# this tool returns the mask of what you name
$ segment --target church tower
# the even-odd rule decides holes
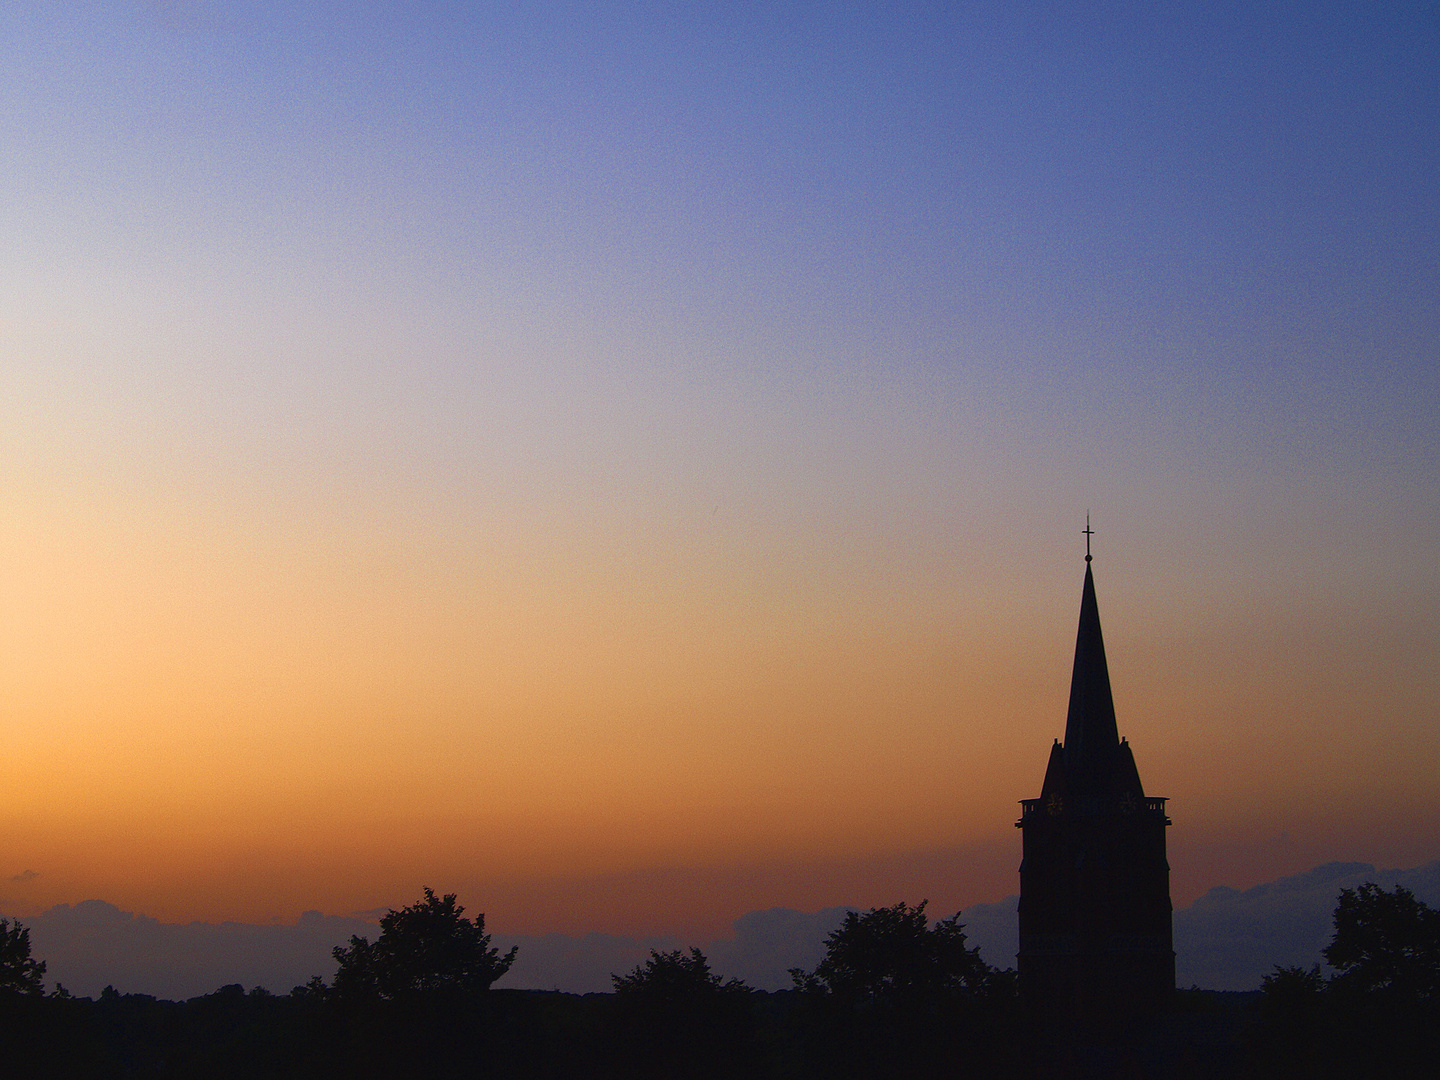
[[[1021,866],[1018,969],[1023,994],[1038,1007],[1077,1019],[1117,1019],[1166,1009],[1174,993],[1175,975],[1166,839],[1166,798],[1146,797],[1129,743],[1119,739],[1088,548],[1089,528],[1087,520],[1087,555],[1065,736],[1052,747],[1039,798],[1022,800],[1023,859]]]

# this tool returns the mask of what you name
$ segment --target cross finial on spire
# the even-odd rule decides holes
[[[1094,535],[1094,531],[1090,527],[1090,516],[1087,510],[1086,521],[1086,529],[1081,531],[1086,535],[1086,553],[1085,560],[1087,564],[1092,561],[1092,557],[1090,549],[1090,538]]]

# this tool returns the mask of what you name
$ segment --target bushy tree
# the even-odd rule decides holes
[[[1277,1007],[1287,1007],[1296,1002],[1309,1002],[1325,991],[1326,985],[1317,964],[1308,969],[1298,966],[1276,966],[1274,972],[1263,977],[1261,988],[1267,1003],[1272,1003]]]
[[[1401,885],[1389,893],[1372,883],[1363,883],[1356,889],[1342,889],[1334,915],[1335,937],[1323,953],[1328,963],[1339,971],[1336,981],[1338,988],[1413,1002],[1426,1001],[1440,1002],[1440,910],[1431,909]]]
[[[691,947],[687,956],[681,949],[670,952],[651,951],[649,959],[625,975],[611,975],[617,995],[634,999],[642,998],[657,1001],[675,1001],[702,1000],[721,995],[743,995],[753,992],[743,981],[733,978],[727,981],[710,971],[708,960],[700,949]]]
[[[35,960],[31,955],[30,931],[17,920],[13,922],[0,917],[0,992],[40,995],[44,992],[43,980],[46,968],[46,962]]]
[[[706,957],[697,947],[686,951],[652,952],[647,960],[626,975],[612,975],[618,1027],[613,1034],[623,1042],[617,1060],[625,1063],[625,1073],[643,1076],[742,1076],[755,1021],[752,1008],[753,989],[738,979],[725,980],[711,971]]]
[[[913,908],[905,903],[848,914],[841,926],[826,939],[826,955],[812,973],[796,969],[790,972],[801,997],[797,1015],[804,1050],[817,1074],[835,1077],[931,1075],[1002,1077],[1015,1059],[1012,1037],[1014,988],[1011,974],[993,971],[968,944],[959,913],[930,924],[924,900]]]
[[[454,893],[439,897],[427,887],[421,901],[397,911],[392,909],[380,920],[381,934],[373,944],[366,937],[354,936],[349,946],[337,946],[333,953],[339,965],[332,990],[340,998],[374,998],[392,1000],[421,995],[466,994],[486,990],[513,965],[518,949],[514,947],[504,955],[490,945],[491,937],[485,932],[483,912],[472,920],[466,919]]]
[[[956,995],[977,995],[987,990],[993,972],[978,955],[978,948],[969,948],[959,913],[930,925],[924,900],[912,908],[902,901],[894,906],[848,913],[842,925],[827,937],[825,957],[811,974],[795,968],[791,973],[797,988],[813,993],[826,993],[856,1005],[904,1005]]]

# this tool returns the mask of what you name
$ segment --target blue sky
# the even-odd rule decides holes
[[[730,7],[709,17],[680,6],[90,4],[7,16],[10,277],[22,294],[89,286],[94,317],[120,303],[131,319],[261,322],[328,315],[338,322],[389,322],[411,350],[370,359],[422,400],[479,390],[485,372],[454,356],[456,338],[526,351],[567,386],[587,363],[690,386],[737,377],[794,382],[811,395],[867,381],[904,396],[974,395],[987,411],[1019,412],[1041,451],[1102,451],[1123,437],[1181,458],[1201,449],[1221,469],[1338,457],[1359,468],[1406,442],[1412,479],[1433,473],[1431,434],[1437,91],[1435,9],[1414,5],[1014,5]],[[284,403],[293,357],[263,355],[263,327],[248,327],[255,351],[226,359],[248,368],[262,411]],[[336,360],[328,381],[366,381],[364,356]],[[142,395],[171,380],[171,367],[141,368]],[[324,383],[323,359],[298,360]]]

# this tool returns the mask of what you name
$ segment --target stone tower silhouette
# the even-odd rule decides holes
[[[1035,1006],[1078,1019],[1117,1019],[1166,1009],[1174,995],[1175,974],[1167,855],[1165,798],[1146,797],[1128,741],[1119,739],[1088,549],[1064,742],[1053,745],[1039,798],[1022,800],[1023,857],[1021,867],[1018,971],[1024,996]]]

